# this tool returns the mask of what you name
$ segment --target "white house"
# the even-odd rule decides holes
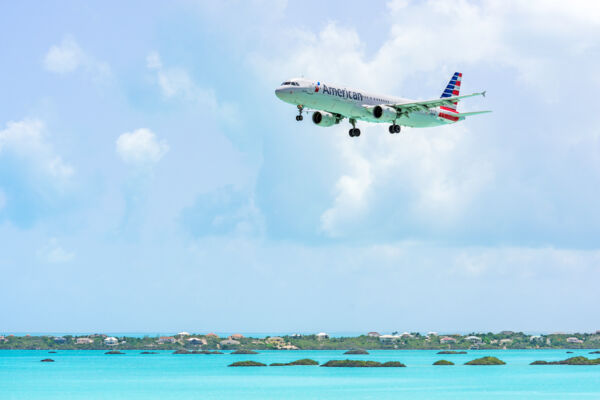
[[[206,345],[207,343],[206,339],[200,338],[192,337],[185,340],[192,345]]]
[[[90,338],[86,337],[81,337],[83,338],[77,338],[76,340],[76,344],[80,345],[89,344],[93,344],[94,342],[94,340]]]
[[[464,339],[466,340],[473,343],[481,343],[482,341],[483,340],[479,337],[475,336],[468,336]]]
[[[581,340],[576,337],[570,337],[566,339],[567,343],[570,343],[579,344],[583,343],[583,340]]]
[[[393,342],[398,339],[399,339],[399,337],[395,335],[380,335],[379,338],[380,341],[384,343],[389,343]]]
[[[178,336],[190,336],[190,333],[183,331],[185,332],[181,332],[176,335]]]
[[[327,333],[321,332],[316,335],[317,339],[328,339],[329,337],[329,335]]]
[[[106,345],[113,346],[118,344],[118,339],[114,337],[108,337],[104,339],[104,344]]]
[[[367,335],[367,336],[372,337],[380,337],[381,335],[377,332],[369,332]]]

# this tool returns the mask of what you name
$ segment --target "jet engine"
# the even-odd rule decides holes
[[[382,106],[378,105],[372,108],[373,116],[377,120],[389,122],[395,121],[398,117],[396,109],[388,106]]]
[[[312,116],[312,119],[313,123],[321,127],[329,127],[339,122],[337,117],[334,115],[330,113],[326,112],[315,111]]]

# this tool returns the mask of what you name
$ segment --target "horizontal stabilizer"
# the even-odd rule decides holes
[[[485,111],[479,111],[473,112],[459,113],[458,116],[461,117],[466,117],[481,114],[493,112],[491,110],[487,110]]]

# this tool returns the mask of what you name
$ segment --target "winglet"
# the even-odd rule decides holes
[[[486,91],[485,90],[480,94],[484,97],[486,97]]]

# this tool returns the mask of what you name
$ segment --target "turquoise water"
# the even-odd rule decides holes
[[[63,350],[54,355],[44,351],[0,350],[0,399],[344,399],[600,399],[600,366],[528,366],[534,360],[558,360],[577,355],[592,357],[587,350],[566,354],[566,350],[535,350],[469,351],[467,355],[437,355],[435,351],[371,351],[369,356],[344,356],[342,351],[265,351],[257,355],[173,355],[170,351],[152,355],[141,355],[139,351],[124,351],[126,355],[105,355],[103,351]],[[243,368],[227,368],[228,363],[243,360],[254,360],[266,363],[291,361],[302,358],[312,358],[320,362],[346,358],[384,361],[397,360],[406,364],[408,368],[326,368],[310,366]],[[496,356],[508,363],[504,366],[467,366],[459,364],[486,355]],[[458,365],[446,367],[430,365],[441,357],[453,361]],[[51,357],[56,363],[41,363],[40,359]]]

